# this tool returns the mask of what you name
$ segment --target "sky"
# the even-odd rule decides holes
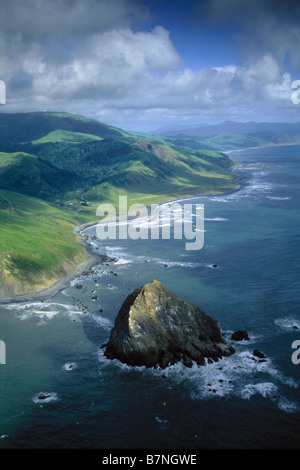
[[[228,120],[246,122],[300,122],[300,105],[292,102],[293,82],[300,79],[300,0],[43,0],[0,0],[0,79],[6,84],[6,104],[0,106],[0,112],[63,111],[95,118],[126,130],[149,132],[162,128],[173,129],[195,128],[200,125],[219,123]]]

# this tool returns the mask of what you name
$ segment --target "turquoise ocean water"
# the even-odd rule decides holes
[[[97,253],[108,255],[109,259],[94,267],[91,273],[75,279],[69,287],[46,301],[0,305],[0,339],[6,344],[6,364],[0,364],[0,448],[161,449],[300,448],[300,365],[292,362],[293,342],[300,339],[299,274],[300,222],[299,202],[300,174],[300,146],[281,146],[232,152],[231,158],[242,165],[237,169],[244,183],[241,190],[225,196],[193,198],[179,203],[204,204],[204,247],[197,251],[185,250],[185,240],[96,240],[94,228],[84,230]],[[101,346],[106,341],[122,302],[131,291],[156,278],[181,298],[193,303],[218,320],[221,330],[237,351],[234,355],[203,367],[194,366],[190,369],[178,364],[163,370],[130,367],[105,358]],[[251,340],[240,343],[231,341],[231,334],[238,329],[247,330]],[[252,354],[254,349],[262,351],[268,360],[260,363]],[[48,398],[39,399],[41,393]]]

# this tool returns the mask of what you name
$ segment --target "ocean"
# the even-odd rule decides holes
[[[95,226],[84,230],[94,251],[108,258],[71,282],[70,286],[50,299],[0,305],[0,340],[5,343],[5,364],[0,364],[0,449],[284,449],[300,448],[300,357],[297,353],[297,340],[300,349],[299,272],[300,224],[299,200],[300,176],[300,145],[287,145],[230,152],[231,159],[240,164],[235,171],[240,174],[242,185],[240,190],[226,195],[191,198],[178,203],[204,204],[204,246],[198,250],[185,250],[185,240],[100,240],[95,237]],[[189,368],[179,363],[163,370],[129,366],[105,357],[102,346],[106,342],[120,307],[128,294],[155,278],[181,298],[195,304],[217,320],[224,337],[235,347],[235,354],[211,364]],[[231,340],[232,332],[245,329],[251,340],[239,342]],[[267,358],[262,362],[252,353],[256,348]]]

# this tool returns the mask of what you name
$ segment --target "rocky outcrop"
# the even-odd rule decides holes
[[[202,311],[196,306],[180,299],[159,282],[155,280],[137,289],[126,298],[118,314],[107,345],[105,349],[105,355],[111,359],[116,358],[125,363],[133,365],[152,367],[159,366],[163,368],[182,360],[186,366],[192,366],[194,360],[198,365],[205,365],[206,359],[216,361],[224,356],[228,356],[234,353],[234,348],[223,339],[217,321]]]
[[[231,339],[235,341],[239,341],[250,340],[249,336],[248,335],[247,331],[243,330],[238,330],[232,334]]]
[[[256,349],[255,349],[252,354],[254,355],[252,356],[255,356],[261,359],[265,359],[267,357],[264,354]]]

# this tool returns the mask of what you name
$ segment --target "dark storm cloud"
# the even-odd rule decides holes
[[[83,36],[97,32],[101,32],[116,28],[124,27],[128,27],[145,20],[148,14],[146,9],[139,3],[134,0],[50,0],[1,0],[1,15],[2,17],[1,28],[3,34],[10,36],[20,35],[24,42],[49,40],[56,41],[65,38],[74,40]]]
[[[239,33],[234,32],[240,48],[240,55],[241,61],[249,63],[259,56],[266,54],[272,54],[282,65],[287,64],[291,66],[296,73],[300,67],[300,57],[299,53],[300,41],[300,4],[299,0],[291,0],[287,1],[279,0],[210,0],[205,2],[199,2],[196,8],[196,16],[201,23],[209,21],[215,25],[227,25],[230,29],[230,25],[235,25],[239,27]]]

